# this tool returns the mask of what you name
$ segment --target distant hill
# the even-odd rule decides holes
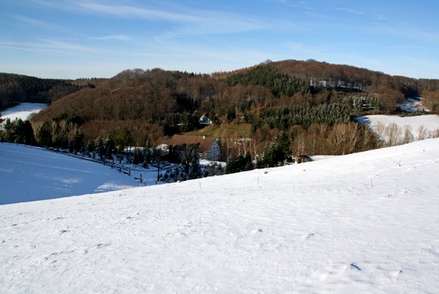
[[[429,91],[439,91],[439,79],[417,79],[401,76],[393,76],[377,71],[347,65],[333,64],[311,60],[304,61],[292,60],[284,60],[286,61],[273,62],[269,61],[258,65],[261,66],[268,65],[275,69],[292,77],[306,81],[312,86],[316,88],[323,88],[345,92],[364,92],[381,94],[380,100],[390,106],[402,101],[405,98],[422,96],[422,92]],[[247,74],[254,70],[256,66],[248,68],[242,69],[230,72],[215,73],[213,76],[219,79],[229,79],[234,76]]]
[[[339,65],[311,60],[306,61],[288,60],[276,62],[268,61],[258,65],[229,72],[220,72],[207,75],[158,69],[144,70],[140,69],[126,70],[109,79],[83,79],[74,81],[50,80],[14,75],[2,74],[2,97],[14,97],[15,101],[50,101],[51,105],[31,120],[38,141],[38,133],[47,140],[68,142],[79,129],[84,136],[84,142],[104,140],[109,136],[126,146],[144,146],[146,141],[157,145],[167,136],[197,130],[200,117],[206,113],[214,126],[251,124],[251,137],[256,140],[254,149],[260,150],[265,145],[273,141],[280,131],[286,132],[293,146],[299,143],[301,137],[323,136],[325,141],[320,144],[313,143],[312,152],[344,153],[347,147],[339,145],[336,149],[331,148],[333,129],[337,124],[349,124],[354,116],[372,114],[395,114],[403,111],[398,105],[407,98],[422,96],[427,109],[439,114],[439,80],[416,79],[398,76],[391,76],[384,73],[346,65]],[[239,139],[239,134],[223,132],[221,140]],[[364,150],[370,147],[352,147],[348,150]]]
[[[44,79],[22,75],[2,73],[0,73],[0,109],[22,102],[41,103],[49,103],[52,101],[75,92],[85,87],[93,86],[90,82],[81,84],[66,80],[54,79]]]

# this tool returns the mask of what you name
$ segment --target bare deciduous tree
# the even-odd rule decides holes
[[[372,140],[373,138],[373,133],[366,127],[362,127],[360,132],[362,137],[362,149],[365,150],[367,149],[367,147]]]
[[[347,137],[348,130],[347,129],[347,125],[343,123],[334,126],[332,134],[331,142],[332,142],[335,149],[335,152],[339,152],[343,146],[344,142],[346,141]],[[343,152],[341,153],[344,153],[344,149]]]
[[[385,127],[383,123],[382,122],[378,122],[373,126],[375,127],[373,127],[377,135],[380,139],[384,141],[385,135]]]
[[[421,140],[426,140],[424,139],[428,138],[428,131],[422,124],[418,129],[418,138],[416,139]]]
[[[403,139],[402,139],[404,144],[406,144],[414,141],[414,137],[412,133],[412,127],[409,125],[405,125],[404,128]]]
[[[357,144],[360,137],[360,131],[358,126],[357,123],[351,122],[347,124],[347,133],[348,153],[351,153],[355,151],[356,147]]]
[[[296,138],[297,142],[296,151],[296,155],[303,155],[305,152],[306,144],[305,139],[305,135],[303,134],[301,134]]]
[[[386,144],[388,146],[394,146],[398,145],[401,140],[401,130],[396,123],[391,123],[385,128]]]

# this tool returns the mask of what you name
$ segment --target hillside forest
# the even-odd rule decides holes
[[[433,113],[439,113],[439,80],[419,79],[388,75],[383,73],[345,65],[336,65],[312,60],[304,61],[289,60],[278,62],[267,61],[255,66],[230,72],[219,72],[208,75],[158,69],[144,70],[140,69],[126,70],[109,79],[50,80],[9,74],[0,74],[0,108],[23,102],[45,102],[51,105],[36,115],[29,121],[7,121],[1,131],[0,139],[4,141],[24,143],[56,148],[68,148],[73,152],[102,149],[104,145],[111,146],[108,155],[123,151],[127,146],[140,147],[153,147],[165,142],[175,134],[185,134],[214,136],[221,144],[222,160],[240,160],[247,163],[257,161],[260,166],[272,166],[281,164],[293,156],[309,154],[346,154],[380,147],[382,143],[369,130],[352,119],[356,116],[368,114],[404,114],[398,105],[410,97],[423,97],[423,105]],[[199,119],[204,113],[208,116],[212,124],[203,128],[199,124]]]

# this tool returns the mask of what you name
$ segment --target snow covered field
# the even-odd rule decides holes
[[[379,124],[385,127],[389,126],[391,124],[395,124],[400,129],[401,133],[401,137],[403,136],[405,127],[409,126],[412,135],[415,142],[420,137],[420,127],[423,127],[424,134],[421,135],[427,138],[433,137],[433,135],[439,128],[439,115],[428,115],[414,116],[402,117],[394,115],[370,115],[368,116],[363,116],[356,119],[359,123],[369,124],[373,130],[374,130],[379,134],[377,135],[383,136],[383,130],[377,130]]]
[[[12,121],[18,118],[22,119],[23,121],[27,119],[33,113],[37,113],[43,109],[47,107],[47,104],[37,103],[22,103],[14,107],[9,108],[1,112],[2,116],[2,118],[6,120],[8,118]]]
[[[0,292],[5,293],[104,293],[332,293],[435,293],[439,287],[439,139],[430,139],[400,146],[320,160],[315,162],[157,186],[144,187],[98,194],[0,206],[0,249],[1,255]],[[28,186],[33,189],[37,182],[29,182]]]
[[[112,191],[134,187],[140,186],[134,179],[135,173],[131,178],[108,166],[84,160],[53,152],[40,148],[4,143],[0,143],[0,205],[5,204],[31,201],[55,198],[92,193]],[[144,171],[143,173],[144,179],[148,180]],[[153,175],[155,183],[156,174],[156,170]]]

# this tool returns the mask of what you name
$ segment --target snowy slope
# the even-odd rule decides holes
[[[0,143],[0,205],[14,203],[48,199],[90,193],[104,192],[130,188],[131,187],[138,187],[139,185],[132,177],[128,177],[122,173],[101,164],[79,159],[40,148],[4,143]]]
[[[410,126],[411,130],[414,140],[417,140],[419,137],[419,129],[422,125],[426,132],[425,137],[428,138],[432,137],[436,130],[439,130],[439,115],[430,115],[414,116],[402,117],[395,115],[370,115],[357,118],[357,121],[361,123],[365,123],[370,125],[372,129],[376,131],[377,125],[380,123],[385,127],[393,123],[396,124],[401,131],[402,136],[404,131],[405,126]],[[377,135],[383,135],[382,133]]]
[[[166,185],[136,188],[114,192],[0,206],[0,250],[1,254],[0,293],[116,293],[292,293],[435,293],[439,287],[439,139],[430,139],[401,146],[332,158],[309,163]]]
[[[33,113],[37,113],[43,109],[47,107],[47,104],[37,103],[22,103],[14,107],[9,108],[2,112],[1,111],[2,117],[2,118],[6,120],[8,118],[12,121],[18,118],[22,119],[23,121],[27,119]]]

